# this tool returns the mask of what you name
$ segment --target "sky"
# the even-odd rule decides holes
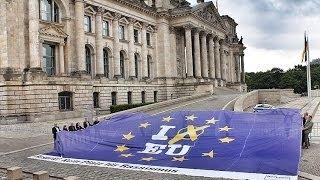
[[[320,0],[218,0],[218,3],[220,15],[228,15],[234,19],[239,24],[237,28],[238,36],[243,36],[245,45],[247,48],[245,51],[245,72],[252,72],[271,70],[274,66],[286,70],[292,68],[296,65],[301,64],[302,54],[304,43],[304,32],[307,31],[310,43],[310,60],[320,58]],[[192,5],[196,4],[196,0],[188,0]]]

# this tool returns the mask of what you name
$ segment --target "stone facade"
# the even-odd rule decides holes
[[[111,104],[127,104],[130,91],[131,103],[161,101],[188,95],[221,86],[228,86],[241,90],[245,87],[244,70],[244,46],[237,36],[236,29],[237,23],[228,16],[221,16],[212,2],[199,1],[193,8],[186,0],[30,0],[26,1],[14,0],[0,0],[0,113],[1,123],[10,120],[14,121],[45,120],[80,116],[84,113],[96,111],[105,112]],[[93,93],[99,94],[95,99]],[[93,100],[97,100],[95,106]]]

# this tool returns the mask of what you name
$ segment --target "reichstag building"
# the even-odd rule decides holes
[[[244,78],[244,53],[245,47],[236,32],[237,23],[227,15],[220,15],[217,9],[213,3],[200,0],[193,6],[185,0],[26,0],[1,0],[0,9],[0,122],[36,121],[78,117],[88,112],[95,112],[106,113],[111,105],[152,102],[156,102],[189,95],[211,91],[217,87],[226,87],[242,91],[246,90]]]

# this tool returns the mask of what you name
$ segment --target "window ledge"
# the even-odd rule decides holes
[[[154,49],[154,46],[148,45],[147,48],[152,49]]]
[[[135,42],[134,45],[141,46],[142,46],[142,43],[139,43]]]
[[[40,23],[48,25],[53,24],[54,25],[62,28],[64,25],[63,24],[58,22],[48,21],[40,19],[39,21]]]
[[[95,36],[95,33],[89,32],[85,32],[85,35],[91,36]]]
[[[119,39],[120,42],[125,43],[129,43],[129,41],[124,39]]]
[[[104,39],[107,39],[114,40],[114,37],[108,36],[103,36]]]

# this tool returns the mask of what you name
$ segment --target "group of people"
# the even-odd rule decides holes
[[[64,131],[68,131],[72,132],[74,131],[78,131],[88,128],[89,126],[93,126],[99,123],[99,121],[97,117],[93,123],[90,123],[87,119],[83,122],[83,126],[81,126],[79,122],[74,125],[74,123],[71,123],[69,126],[65,125],[64,125],[62,130]],[[56,124],[54,124],[54,127],[52,129],[53,139],[56,140],[57,134],[60,130],[61,131],[59,126]]]
[[[313,125],[312,119],[313,117],[307,113],[304,113],[303,118],[302,116],[303,121],[302,138],[302,148],[304,148],[308,149],[310,145],[309,139],[309,135],[312,131]]]

